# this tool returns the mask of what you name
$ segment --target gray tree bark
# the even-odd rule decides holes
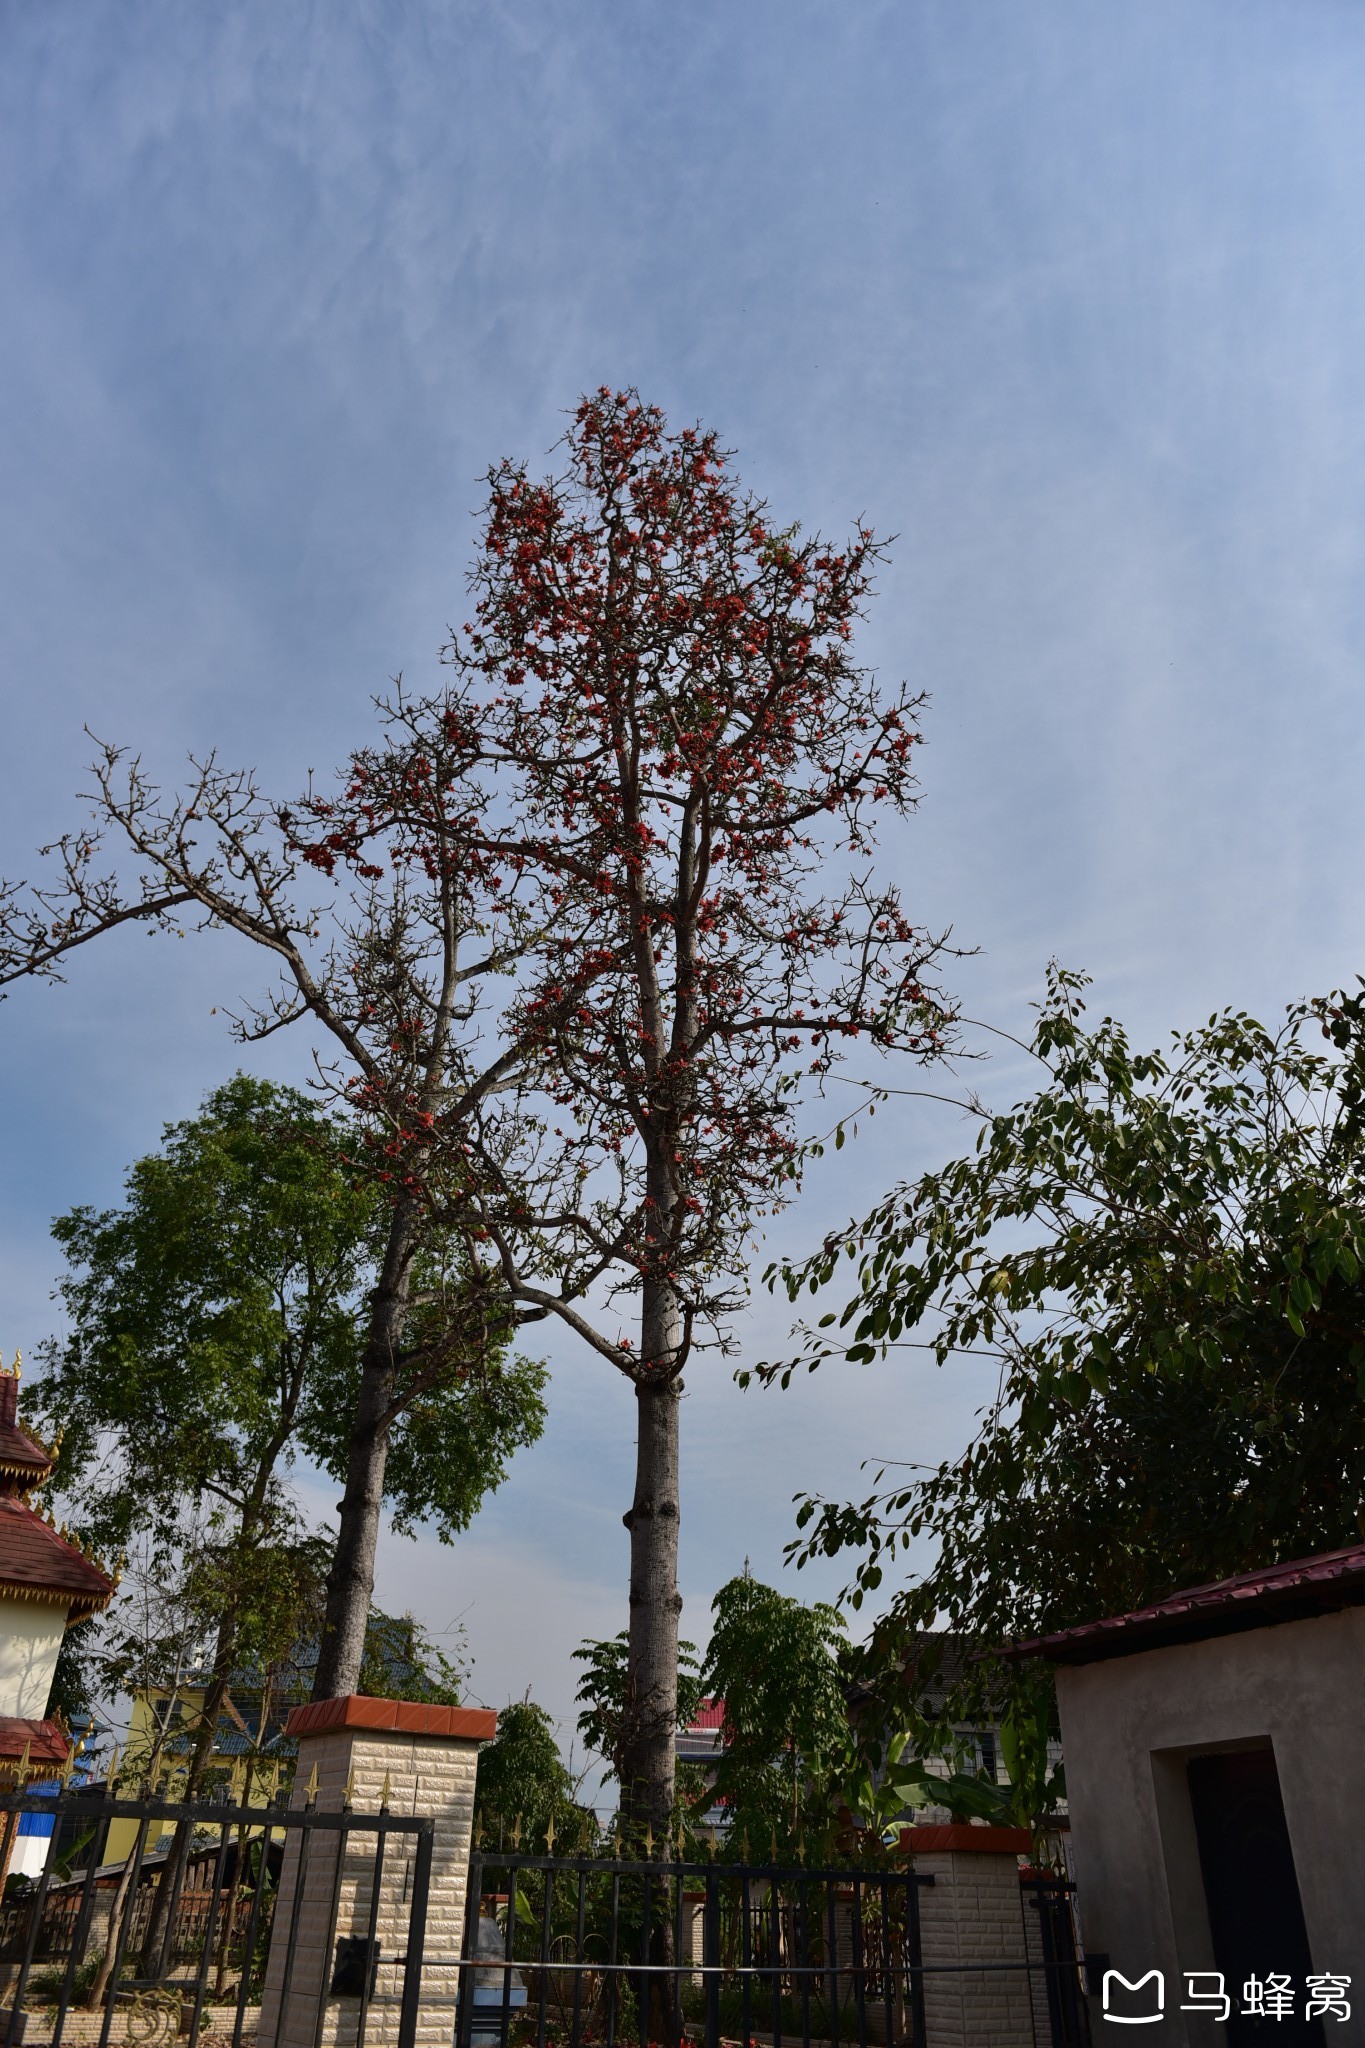
[[[345,1492],[340,1507],[340,1526],[329,1579],[323,1626],[312,1696],[317,1701],[347,1695],[358,1690],[374,1582],[374,1566],[383,1500],[394,1367],[406,1326],[412,1263],[421,1223],[414,1203],[401,1201],[393,1213],[383,1266],[373,1295],[358,1398],[352,1421]]]
[[[637,1469],[633,1504],[623,1519],[631,1538],[629,1646],[625,1733],[620,1761],[623,1815],[638,1834],[648,1826],[660,1844],[669,1836],[675,1792],[678,1633],[682,1603],[677,1584],[679,1517],[679,1409],[682,1381],[674,1378],[637,1384]]]

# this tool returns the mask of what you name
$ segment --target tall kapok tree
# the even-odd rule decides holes
[[[123,749],[101,744],[92,772],[90,822],[44,850],[56,870],[40,883],[0,885],[0,988],[28,975],[60,980],[71,953],[125,926],[232,932],[279,968],[274,987],[232,1019],[238,1040],[261,1040],[286,1027],[312,1024],[321,1096],[343,1100],[367,1134],[355,1166],[381,1183],[391,1204],[369,1305],[358,1388],[350,1406],[339,1533],[331,1567],[316,1697],[353,1692],[361,1668],[390,1435],[405,1411],[501,1352],[510,1330],[507,1296],[489,1277],[430,1264],[436,1280],[418,1302],[413,1287],[429,1237],[433,1193],[450,1214],[469,1166],[458,1133],[515,1066],[515,1051],[482,1035],[479,988],[516,954],[519,938],[515,892],[503,890],[477,831],[485,799],[457,721],[402,694],[379,704],[379,739],[353,755],[332,796],[310,791],[292,806],[264,797],[251,774],[197,761],[185,792],[167,798]]]
[[[564,473],[539,483],[511,462],[491,471],[483,546],[472,577],[477,616],[445,649],[465,700],[478,703],[479,732],[468,737],[503,780],[512,829],[489,848],[521,877],[538,935],[509,1024],[514,1037],[538,1048],[543,1115],[532,1143],[523,1124],[516,1180],[501,1204],[485,1199],[483,1218],[513,1299],[559,1316],[635,1389],[638,1469],[631,1508],[629,1717],[622,1750],[624,1808],[637,1826],[666,1827],[672,1812],[678,1628],[679,1398],[686,1361],[700,1345],[730,1349],[752,1225],[791,1195],[799,1178],[801,1081],[820,1082],[849,1040],[931,1056],[941,1050],[945,1015],[924,980],[938,947],[905,919],[896,890],[873,881],[865,865],[871,813],[913,807],[917,699],[902,687],[884,691],[849,649],[882,549],[865,527],[843,548],[774,527],[763,504],[736,485],[714,433],[669,430],[658,409],[604,390],[580,403],[566,438]],[[638,1337],[622,1334],[614,1308],[628,1295],[638,1314]]]

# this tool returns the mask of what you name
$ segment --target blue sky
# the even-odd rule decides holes
[[[1096,1001],[1154,1035],[1230,1001],[1264,1012],[1365,970],[1361,539],[1365,538],[1365,12],[1344,0],[1145,0],[1141,8],[1068,0],[914,0],[468,4],[0,3],[0,383],[6,487],[0,500],[0,659],[6,730],[0,868],[18,875],[69,816],[90,727],[135,744],[168,780],[187,750],[216,746],[286,793],[367,732],[369,696],[396,670],[429,681],[446,622],[461,616],[480,472],[503,453],[540,459],[581,388],[632,382],[675,417],[714,423],[779,516],[842,533],[861,514],[898,541],[862,645],[870,660],[930,691],[922,810],[883,850],[915,914],[980,950],[957,977],[969,1011],[1018,1030],[1051,954],[1096,974]],[[5,1170],[0,1187],[0,1344],[28,1349],[52,1326],[52,1214],[116,1197],[122,1168],[236,1063],[217,1015],[255,971],[230,945],[128,938],[76,963],[66,989],[23,989],[0,1009]],[[531,1689],[564,1713],[572,1643],[623,1624],[632,1401],[566,1341],[556,1344],[553,1425],[460,1547],[385,1544],[380,1593],[442,1628],[464,1614],[484,1698]],[[981,1387],[905,1363],[742,1396],[719,1365],[692,1374],[685,1428],[684,1626],[703,1637],[709,1593],[745,1559],[775,1575],[799,1488],[854,1489],[863,1457],[931,1458],[961,1445]],[[760,1254],[808,1243],[896,1176],[966,1136],[949,1114],[906,1102],[821,1173]],[[763,1300],[745,1337],[752,1355],[779,1343],[784,1319]],[[292,1078],[305,1054],[276,1040],[267,1063]],[[1007,1096],[1020,1076],[997,1064],[976,1085]]]

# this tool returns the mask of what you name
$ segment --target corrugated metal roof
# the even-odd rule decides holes
[[[1011,1660],[1040,1655],[1054,1662],[1079,1663],[1136,1652],[1164,1644],[1195,1640],[1310,1616],[1365,1602],[1365,1542],[1338,1550],[1285,1562],[1183,1590],[1137,1610],[1079,1625],[1048,1636],[1006,1646],[999,1654]]]

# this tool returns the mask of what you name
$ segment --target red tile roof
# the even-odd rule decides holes
[[[1037,1655],[1058,1663],[1081,1663],[1134,1653],[1165,1644],[1192,1641],[1334,1611],[1365,1601],[1365,1542],[1335,1551],[1290,1561],[1185,1590],[1142,1608],[1006,1647],[998,1654],[1013,1659]]]
[[[8,1763],[21,1758],[27,1745],[31,1766],[46,1764],[64,1765],[70,1753],[70,1743],[56,1720],[37,1720],[11,1716],[0,1716],[0,1763]]]
[[[29,1487],[46,1477],[54,1461],[50,1453],[19,1426],[17,1416],[18,1374],[0,1370],[0,1488],[6,1478]]]
[[[70,1620],[104,1608],[113,1592],[113,1579],[43,1521],[31,1507],[14,1496],[0,1495],[0,1593],[23,1598],[66,1598]]]
[[[344,1729],[360,1729],[480,1741],[491,1740],[496,1734],[497,1714],[490,1710],[349,1695],[295,1707],[288,1717],[285,1731],[288,1736],[316,1735]]]
[[[720,1730],[724,1725],[725,1702],[723,1698],[702,1699],[685,1732]]]

